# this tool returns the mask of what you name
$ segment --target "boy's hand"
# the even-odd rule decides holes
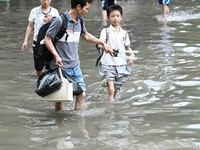
[[[128,65],[133,64],[134,60],[137,60],[137,58],[136,58],[134,53],[132,51],[130,56],[128,56],[127,63]],[[129,53],[130,53],[130,52],[129,51]]]
[[[133,59],[128,59],[127,62],[128,66],[129,65],[133,64]]]
[[[22,51],[27,51],[27,46],[28,48],[27,44],[28,45],[26,41],[24,41],[22,45]]]

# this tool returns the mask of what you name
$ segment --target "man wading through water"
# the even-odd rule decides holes
[[[113,49],[102,40],[98,39],[91,34],[87,32],[84,20],[83,21],[83,29],[81,29],[81,26],[80,17],[84,16],[88,11],[92,2],[92,0],[71,0],[71,8],[67,11],[65,12],[67,16],[67,20],[68,24],[67,29],[67,35],[65,32],[65,35],[56,43],[55,48],[52,42],[52,40],[56,35],[59,31],[62,25],[62,19],[60,16],[56,17],[55,21],[52,23],[47,32],[47,34],[45,38],[45,44],[49,50],[53,55],[53,59],[51,62],[51,68],[56,68],[54,67],[60,66],[61,67],[63,72],[75,80],[83,91],[80,95],[76,95],[75,109],[80,110],[78,109],[83,109],[85,105],[86,89],[86,85],[85,85],[82,72],[80,68],[80,62],[78,52],[78,48],[80,36],[84,39],[88,41],[93,43],[102,45],[106,53],[110,53],[112,56],[113,50]],[[55,110],[62,110],[63,106],[61,102],[56,102],[55,105]]]

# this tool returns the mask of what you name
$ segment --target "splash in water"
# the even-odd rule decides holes
[[[168,21],[180,22],[183,21],[196,19],[200,19],[200,13],[193,13],[193,11],[179,11],[177,12],[171,12],[169,16],[165,18],[162,17],[162,15],[157,15],[156,17],[159,22]]]

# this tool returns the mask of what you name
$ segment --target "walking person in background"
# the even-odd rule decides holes
[[[128,32],[121,28],[120,24],[122,20],[123,11],[121,6],[117,5],[113,5],[107,8],[107,15],[110,22],[110,26],[106,28],[102,29],[101,33],[100,34],[100,39],[106,41],[109,46],[115,49],[114,50],[114,51],[118,51],[118,54],[114,56],[109,54],[103,53],[100,62],[99,74],[103,80],[101,85],[107,87],[107,96],[109,101],[112,102],[115,100],[116,95],[118,91],[122,85],[123,84],[122,79],[127,76],[131,74],[131,72],[129,68],[128,69],[128,64],[132,64],[135,56],[131,48],[130,47],[130,42]],[[98,47],[102,49],[102,45],[98,45]]]
[[[158,0],[159,4],[162,5],[162,14],[163,18],[165,18],[169,16],[170,12],[169,8],[170,2],[170,0]]]
[[[86,89],[86,84],[85,86],[83,75],[80,67],[80,63],[78,49],[79,44],[80,36],[84,39],[88,41],[93,43],[102,45],[102,46],[106,52],[112,53],[113,49],[109,46],[102,40],[99,39],[95,37],[86,30],[84,19],[81,17],[83,16],[87,13],[90,7],[93,0],[71,0],[71,8],[67,11],[65,13],[67,20],[66,20],[68,25],[67,28],[67,33],[65,33],[63,37],[59,40],[57,42],[54,47],[52,41],[55,37],[59,31],[62,25],[62,18],[59,16],[55,18],[55,19],[50,26],[47,31],[47,34],[44,40],[45,44],[50,52],[53,54],[53,59],[51,62],[51,68],[55,68],[58,66],[62,68],[63,73],[67,76],[71,77],[73,80],[77,82],[78,86],[82,89],[82,93],[80,93],[76,96],[75,109],[78,110],[83,109],[85,105]],[[63,106],[61,102],[56,102],[55,105],[55,110],[62,110]]]
[[[107,8],[112,5],[114,5],[116,0],[101,0],[102,12],[101,11],[102,21],[102,26],[104,26],[102,27],[107,26]]]
[[[45,16],[55,16],[59,15],[59,13],[57,9],[53,7],[50,6],[51,2],[51,0],[40,0],[41,5],[32,9],[29,15],[28,22],[29,20],[28,27],[27,25],[24,41],[22,45],[22,50],[27,50],[28,45],[28,41],[30,37],[32,31],[34,28],[33,43],[33,57],[34,55],[34,53],[35,49],[34,49],[37,39],[37,35],[41,26],[43,25],[45,20]],[[44,62],[39,59],[38,59],[34,57],[34,63],[35,68],[37,76],[39,77],[43,72],[44,65],[47,70],[50,68],[49,67],[49,62]]]

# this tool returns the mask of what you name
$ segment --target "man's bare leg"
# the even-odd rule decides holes
[[[85,106],[85,100],[86,94],[84,91],[83,93],[76,96],[75,109],[76,110],[80,110],[84,108]]]
[[[55,106],[53,107],[55,107],[55,111],[63,110],[63,106],[62,102],[55,102]]]

